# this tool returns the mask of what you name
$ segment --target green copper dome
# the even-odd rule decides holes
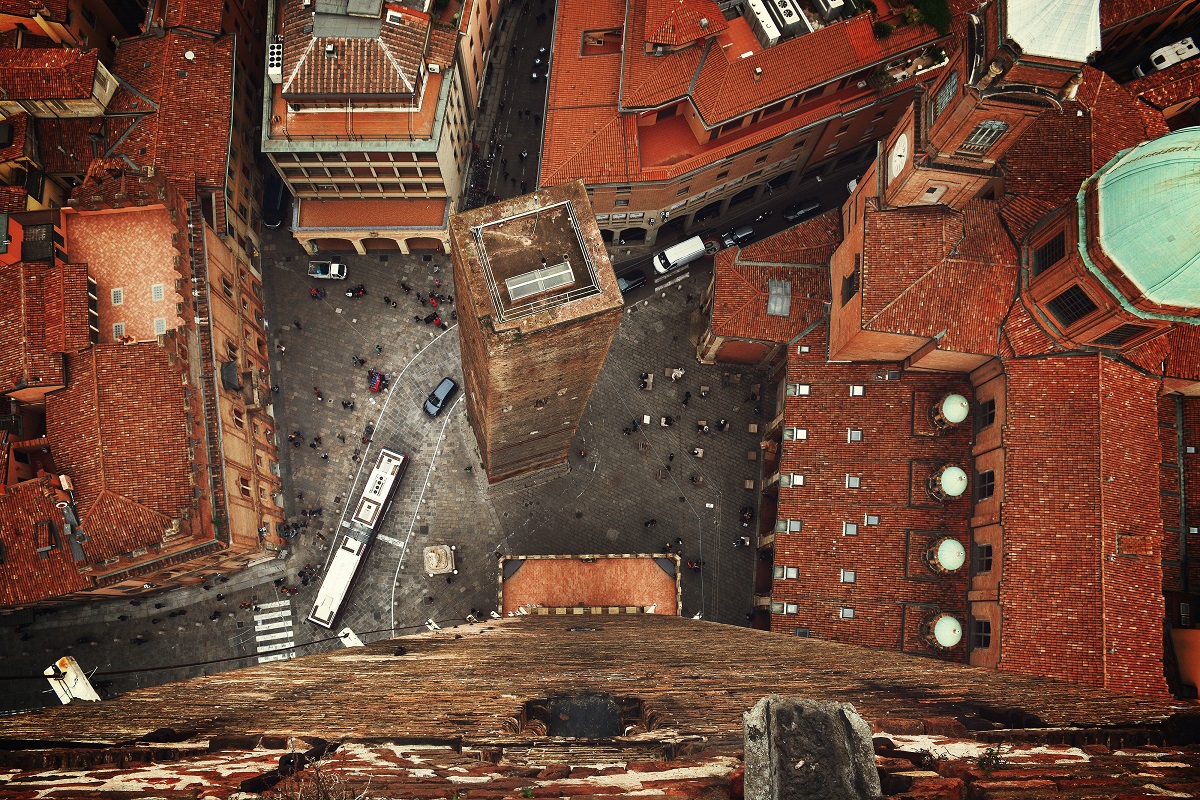
[[[1190,127],[1139,145],[1117,156],[1099,171],[1097,183],[1099,242],[1104,251],[1149,300],[1164,305],[1200,309],[1200,127]]]

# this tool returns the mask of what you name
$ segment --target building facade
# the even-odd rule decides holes
[[[876,140],[894,125],[915,88],[938,78],[957,44],[949,28],[940,31],[923,24],[905,25],[899,12],[889,10],[874,23],[870,14],[805,2],[720,4],[699,0],[628,4],[609,0],[600,3],[566,2],[558,6],[540,177],[541,186],[579,178],[587,184],[605,240],[613,244],[652,244],[664,228],[674,236],[703,227],[704,219],[809,184],[858,177],[874,155]],[[781,27],[776,12],[788,14],[789,23]],[[591,99],[582,108],[577,100],[582,94]]]
[[[296,200],[291,223],[294,237],[310,251],[447,250],[446,224],[461,194],[472,147],[470,134],[499,12],[496,0],[445,4],[413,0],[401,3],[372,2],[339,6],[322,2],[273,4],[267,24],[270,35],[263,107],[262,148]]]

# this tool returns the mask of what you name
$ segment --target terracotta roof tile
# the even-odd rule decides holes
[[[114,96],[109,109],[133,115],[109,125],[105,156],[123,155],[139,167],[151,165],[178,188],[185,198],[194,198],[197,186],[223,187],[233,118],[229,99],[233,93],[234,43],[228,36],[215,39],[169,32],[165,37],[145,36],[125,41],[117,52],[114,72],[127,83]],[[197,54],[193,61],[183,58],[186,50]],[[75,197],[83,197],[82,187],[76,190]]]
[[[1001,667],[1121,691],[1159,693],[1166,691],[1162,671],[1162,571],[1158,553],[1163,531],[1159,510],[1157,411],[1158,381],[1100,355],[1006,360],[1006,409],[1003,523],[1004,553],[999,596],[1004,616]],[[1132,548],[1118,539],[1129,533],[1147,537],[1147,555],[1118,557]]]
[[[0,163],[14,161],[25,157],[27,144],[26,132],[29,126],[29,117],[27,113],[21,112],[7,118],[3,121],[10,126],[11,134],[11,140],[8,146],[0,149]]]
[[[11,298],[16,301],[0,303],[0,388],[6,391],[22,381],[49,386],[61,385],[66,378],[61,353],[74,353],[88,346],[90,338],[87,316],[87,266],[80,264],[64,264],[56,265],[17,263],[0,270],[0,297]]]
[[[1156,138],[1168,132],[1160,114],[1146,114],[1146,108],[1105,74],[1086,65],[1082,71],[1084,79],[1073,102],[1065,103],[1063,111],[1044,111],[1010,148],[1004,158],[1007,193],[1060,205],[1073,198],[1082,182],[1120,151],[1150,138]]]
[[[647,0],[644,29],[644,40],[649,43],[676,46],[719,33],[728,27],[719,6],[711,0]]]
[[[841,236],[841,214],[835,209],[740,250],[728,249],[719,254],[714,268],[715,278],[711,327],[714,335],[785,343],[824,317],[829,296],[828,260]],[[787,316],[768,314],[769,283],[773,280],[787,281],[790,289],[790,303]]]
[[[614,105],[593,107],[553,108],[547,109],[547,130],[553,129],[554,135],[545,140],[540,181],[541,185],[556,185],[577,178],[600,182],[630,182],[641,179],[641,171],[638,156],[636,120],[633,115],[619,115]]]
[[[87,557],[93,562],[161,542],[171,520],[183,517],[192,504],[185,393],[177,368],[156,342],[129,345],[97,345],[70,360],[71,383],[65,390],[47,396],[47,434],[57,469],[71,476],[84,529],[88,534]]]
[[[54,504],[58,501],[50,478],[44,477],[4,488],[0,493],[0,540],[4,548],[4,558],[0,570],[0,606],[13,606],[31,602],[47,597],[59,596],[88,588],[92,580],[75,564],[70,548],[63,535],[64,521],[62,513]],[[46,528],[38,523],[52,522],[58,536],[58,546],[41,555],[37,548],[50,546],[52,541]]]
[[[18,49],[0,49],[0,86],[8,100],[85,100],[92,96],[98,61],[97,51],[68,48],[22,48]]]
[[[46,172],[53,174],[85,174],[102,141],[100,134],[101,119],[80,118],[76,119],[43,119],[38,121],[38,130],[41,154]]]
[[[1165,109],[1200,95],[1200,59],[1191,59],[1132,81],[1124,86],[1126,90],[1155,109]]]
[[[0,186],[0,212],[14,213],[27,210],[28,194],[24,187],[12,186]]]
[[[729,120],[842,75],[848,75],[889,56],[937,39],[937,33],[925,25],[901,27],[883,41],[874,36],[870,15],[860,14],[848,20],[831,24],[815,32],[787,41],[744,58],[732,58],[724,49],[712,48],[703,64],[691,96],[703,120],[710,126]],[[756,78],[755,68],[762,68],[762,74]]]
[[[312,13],[299,4],[289,3],[282,5],[284,33],[283,95],[287,97],[312,95],[359,96],[410,94],[416,91],[419,66],[429,40],[431,23],[428,15],[403,6],[390,7],[400,15],[400,22],[380,22],[380,34],[367,38],[320,37],[314,35]],[[336,56],[327,56],[326,49],[331,44],[335,49]]]
[[[673,615],[679,613],[677,576],[679,569],[678,556],[601,556],[588,561],[568,556],[508,558],[501,562],[503,578],[501,586],[502,614],[513,612],[520,606],[538,606],[550,609],[578,607],[657,607],[650,613]]]
[[[1100,0],[1100,20],[1102,30],[1106,30],[1122,23],[1142,16],[1176,3],[1178,0]]]
[[[695,45],[663,55],[646,54],[640,35],[630,36],[635,31],[641,31],[645,26],[644,19],[647,9],[639,3],[630,3],[629,8],[629,20],[625,27],[626,42],[623,51],[620,91],[622,108],[626,110],[655,107],[672,100],[685,97],[703,59],[708,57],[715,44],[711,38],[699,41]],[[556,49],[556,54],[563,51]]]
[[[1057,343],[1035,319],[1023,301],[1014,304],[1004,324],[1002,332],[1003,345],[1000,354],[1007,357],[1036,355],[1047,353],[1060,352],[1064,349]]]
[[[1173,327],[1163,336],[1156,337],[1125,352],[1124,355],[1134,363],[1153,374],[1163,374],[1191,381],[1200,381],[1200,328],[1190,325],[1178,325]]]
[[[1000,222],[996,202],[975,200],[960,213],[941,206],[929,208],[912,207],[881,212],[868,210],[866,219],[867,243],[862,262],[863,324],[869,329],[929,337],[939,337],[939,349],[982,354],[999,354],[999,328],[1013,303],[1018,275],[1016,250]]]
[[[222,9],[220,5],[210,0],[169,0],[163,13],[166,28],[187,27],[218,33],[222,32]]]

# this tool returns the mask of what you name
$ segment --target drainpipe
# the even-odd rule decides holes
[[[1176,395],[1175,400],[1175,415],[1178,475],[1180,532],[1179,533],[1179,552],[1181,592],[1190,593],[1188,569],[1187,538],[1189,528],[1186,509],[1187,487],[1184,465],[1185,461],[1186,447],[1184,437],[1184,411],[1182,397]]]

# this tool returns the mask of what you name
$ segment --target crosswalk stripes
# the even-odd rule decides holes
[[[295,650],[283,649],[294,647],[294,638],[292,628],[292,615],[290,599],[258,604],[259,613],[254,614],[256,648],[256,652],[269,654],[258,656],[258,664],[294,658]]]

